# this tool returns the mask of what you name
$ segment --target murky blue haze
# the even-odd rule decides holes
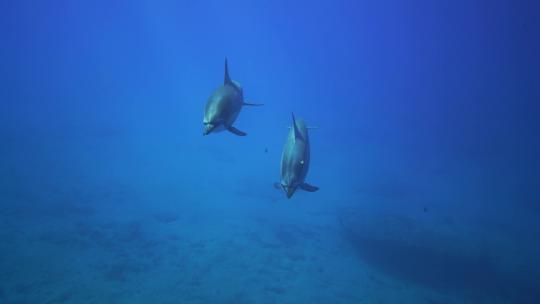
[[[539,9],[532,1],[142,1],[21,1],[1,1],[0,7],[0,303],[540,303],[540,222],[538,112],[540,74]],[[307,181],[321,188],[317,193],[298,190],[290,200],[272,185],[279,180],[280,157],[293,113],[317,129],[310,130],[311,160]],[[202,115],[207,98],[223,81],[224,57],[228,57],[231,77],[243,84],[246,101],[266,104],[262,107],[244,107],[234,126],[249,134],[242,138],[226,131],[203,137]]]

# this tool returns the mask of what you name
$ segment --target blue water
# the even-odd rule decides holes
[[[22,1],[1,1],[0,7],[0,303],[540,303],[540,222],[538,112],[540,74],[539,9],[532,1],[141,1]],[[311,160],[307,181],[321,189],[313,193],[298,190],[290,200],[272,185],[279,180],[280,159],[293,112],[316,129],[310,130]],[[202,137],[205,100],[223,81],[223,63],[228,57],[231,77],[243,85],[246,101],[266,104],[262,107],[244,107],[234,126],[249,134],[242,138],[226,131]]]

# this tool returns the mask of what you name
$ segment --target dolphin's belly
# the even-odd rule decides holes
[[[221,124],[219,125],[212,130],[212,132],[217,132],[215,133],[225,131],[226,129],[223,124]]]
[[[205,110],[204,121],[209,122],[220,122],[227,125],[232,125],[238,116],[242,107],[243,102],[240,94],[235,90],[227,86],[222,86],[215,91],[209,99]]]
[[[309,146],[306,142],[300,141],[296,141],[294,138],[294,131],[291,130],[283,150],[281,162],[281,176],[284,180],[287,176],[291,175],[295,176],[298,182],[304,182],[306,177],[309,165]],[[300,162],[303,161],[303,164]]]
[[[228,117],[227,121],[226,119],[228,125],[233,125],[240,113],[242,106],[242,105],[240,102],[238,106],[231,107],[231,113],[229,113]]]

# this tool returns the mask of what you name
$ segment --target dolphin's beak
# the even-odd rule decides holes
[[[293,187],[287,187],[286,190],[286,195],[288,199],[291,198],[294,193],[296,189]]]
[[[207,136],[206,135],[210,134],[215,127],[213,124],[205,124],[204,127],[203,136]]]

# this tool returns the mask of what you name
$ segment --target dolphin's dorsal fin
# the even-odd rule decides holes
[[[225,59],[225,63],[224,80],[224,85],[230,85],[235,86],[235,85],[232,81],[229,75],[228,66],[228,61],[226,57]]]
[[[293,127],[294,131],[295,139],[303,139],[303,138],[297,126],[295,118],[294,113],[292,113]]]

